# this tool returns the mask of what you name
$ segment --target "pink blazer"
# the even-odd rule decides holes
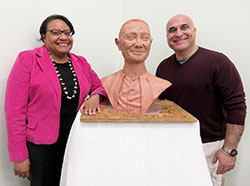
[[[36,144],[51,144],[57,141],[59,130],[59,125],[61,101],[61,87],[56,73],[45,46],[43,46],[32,50],[24,51],[19,54],[12,69],[8,79],[6,92],[5,107],[6,118],[8,138],[8,148],[10,157],[10,161],[16,162],[24,160],[28,158],[28,152],[26,144],[26,140],[30,141]],[[72,53],[69,54],[77,76],[80,88],[80,93],[78,109],[89,93],[91,95],[97,93],[106,96],[106,94],[100,80],[96,74],[92,69],[84,57],[78,56]],[[29,124],[25,124],[27,120]]]

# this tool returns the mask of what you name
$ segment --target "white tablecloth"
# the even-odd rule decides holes
[[[101,123],[85,122],[80,122],[80,111],[73,124],[66,150],[61,179],[61,186],[212,186],[208,170],[202,148],[202,145],[199,133],[199,123],[113,123],[105,122]]]

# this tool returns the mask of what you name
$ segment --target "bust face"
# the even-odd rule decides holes
[[[138,20],[134,20],[136,21],[129,21],[122,26],[119,36],[120,37],[115,40],[118,47],[121,51],[126,63],[140,63],[145,61],[149,54],[152,41],[149,28],[147,24],[142,21]]]

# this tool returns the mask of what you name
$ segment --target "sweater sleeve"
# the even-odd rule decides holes
[[[244,125],[246,113],[246,110],[245,95],[241,79],[239,74],[235,66],[234,65],[226,56],[222,54],[218,54],[217,58],[215,61],[215,68],[216,66],[214,77],[214,81],[215,87],[218,92],[224,108],[226,112],[226,121],[227,123]]]

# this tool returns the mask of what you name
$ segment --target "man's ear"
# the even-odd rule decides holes
[[[120,45],[120,43],[119,38],[115,38],[115,42],[119,50],[121,50]]]

